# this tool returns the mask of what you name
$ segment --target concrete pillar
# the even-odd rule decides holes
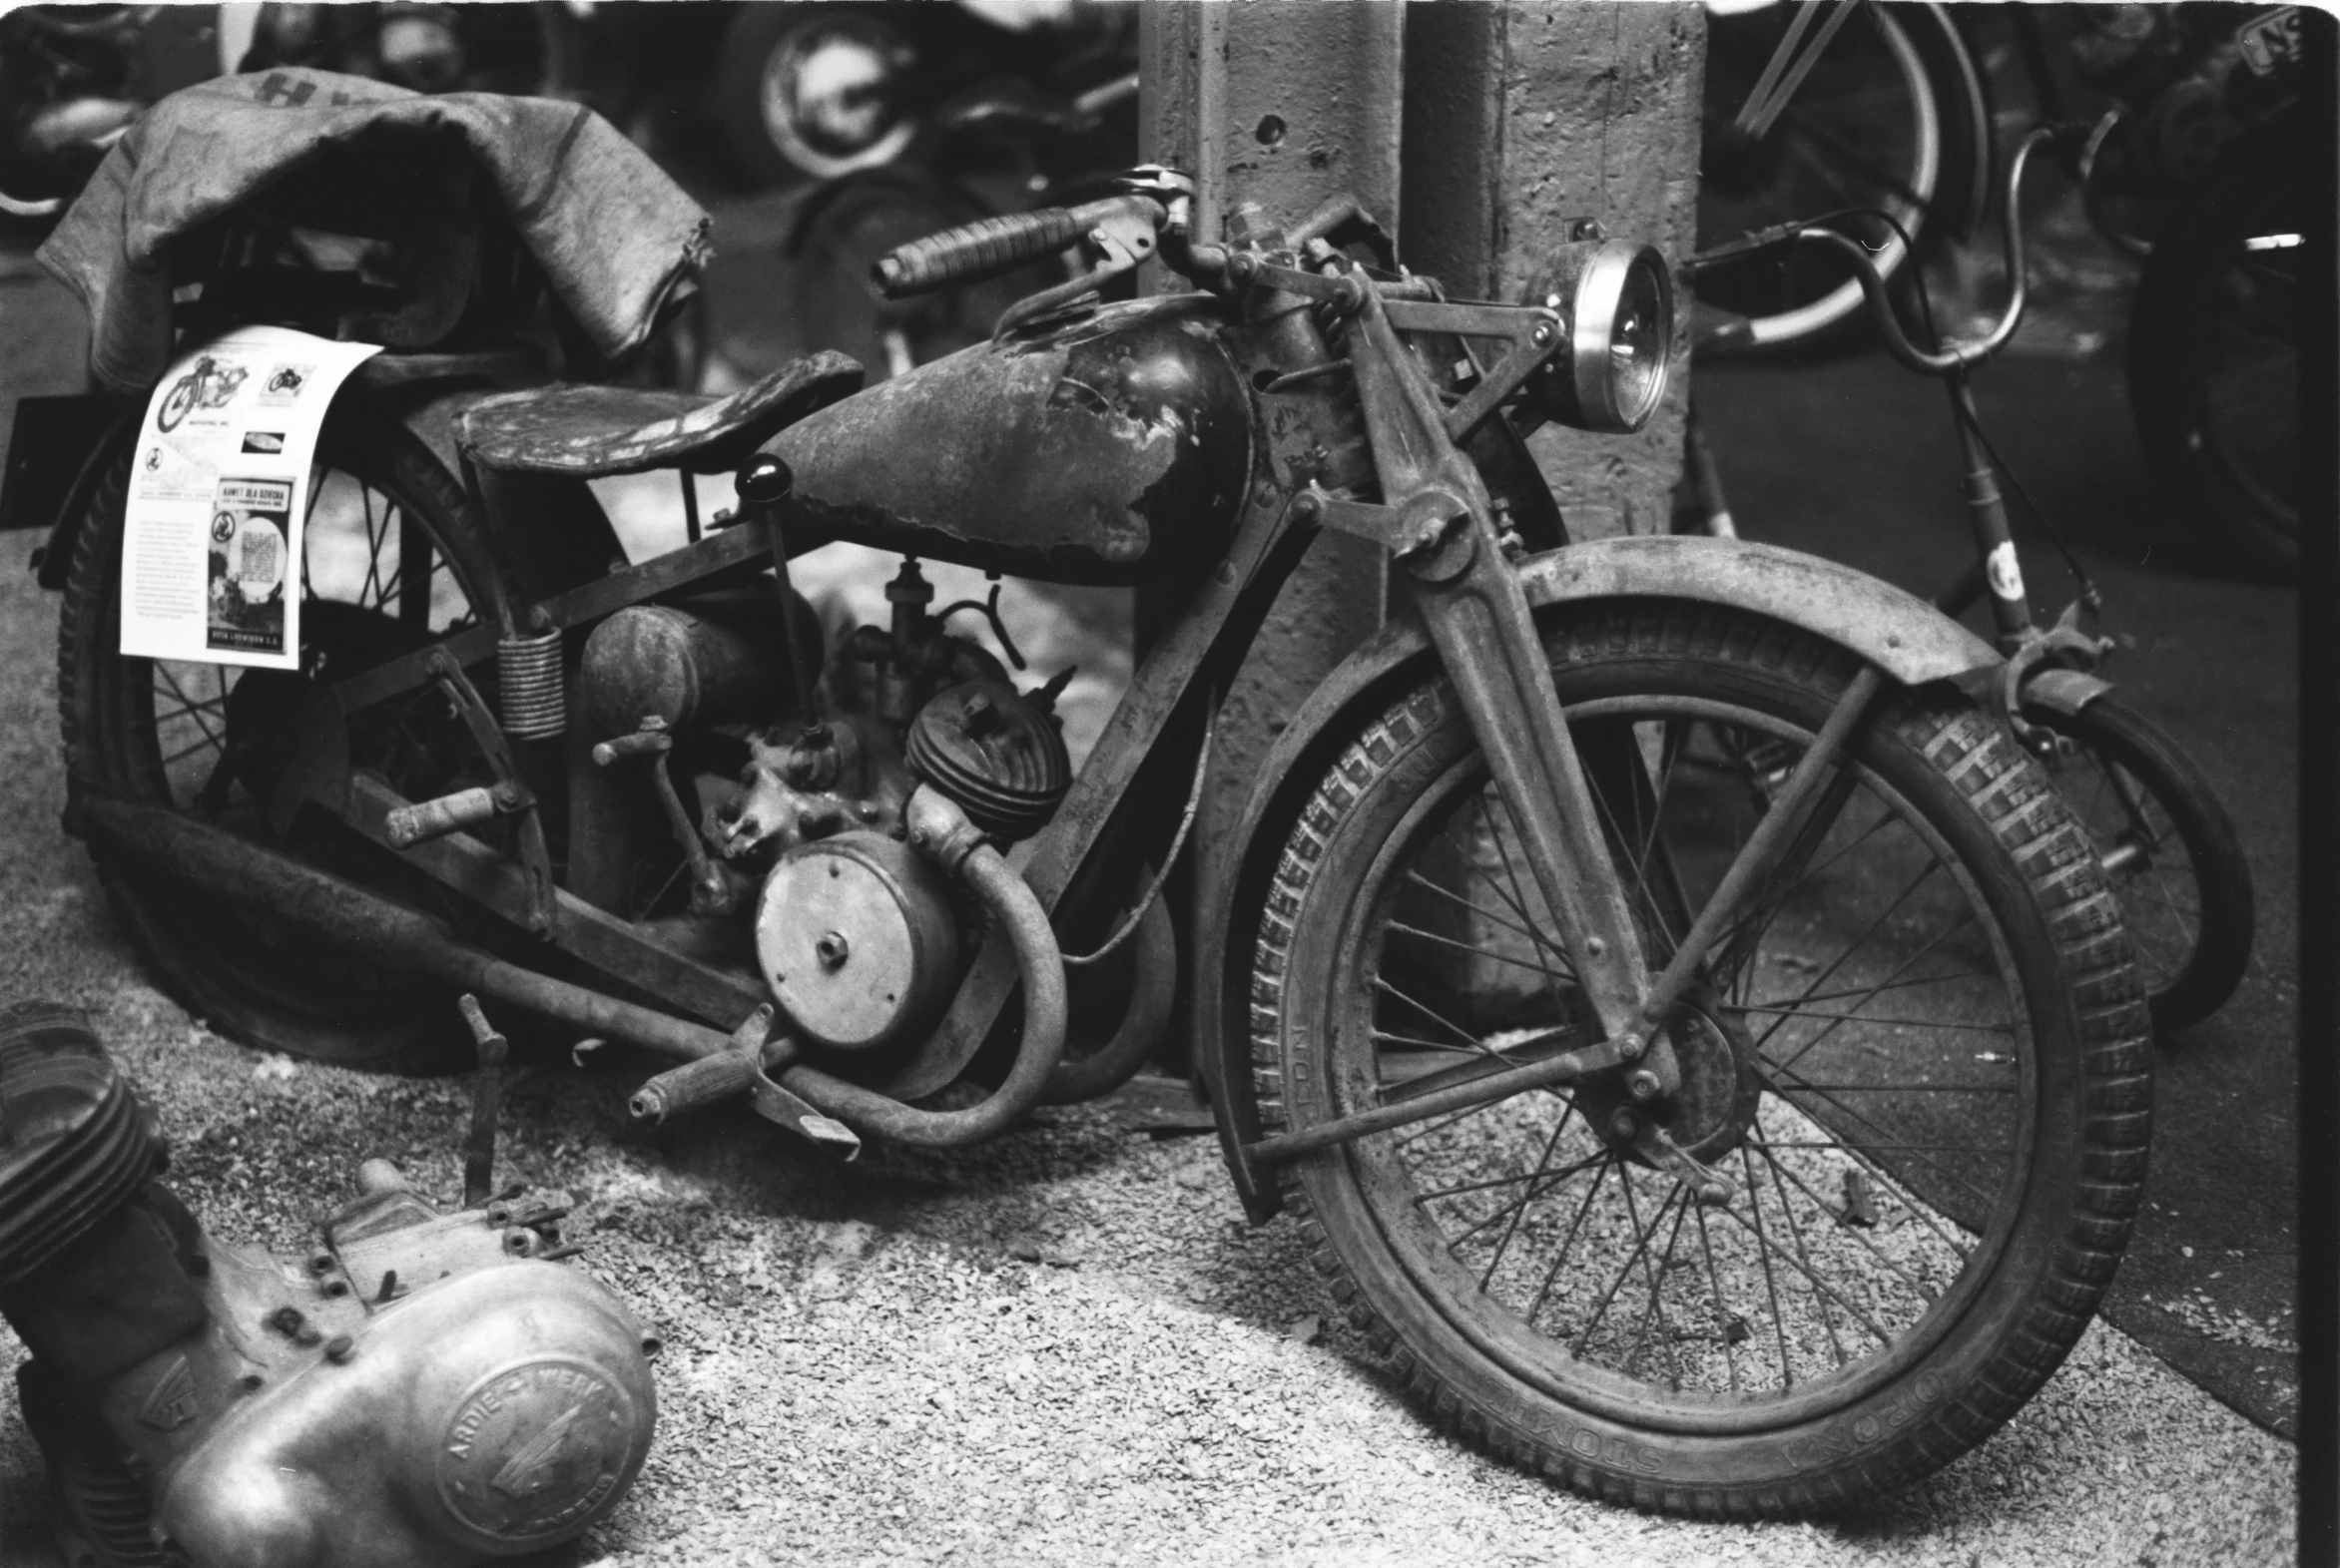
[[[1694,251],[1705,11],[1695,2],[1598,4],[1495,2],[1406,6],[1406,112],[1401,220],[1409,263],[1441,277],[1455,293],[1514,300],[1540,257],[1578,219],[1596,219],[1611,237],[1649,238],[1675,260]],[[1666,530],[1671,489],[1680,475],[1687,388],[1688,314],[1686,288],[1680,288],[1673,389],[1647,430],[1625,439],[1548,427],[1529,442],[1576,538]]]
[[[1404,19],[1398,4],[1201,4],[1180,0],[1141,8],[1141,158],[1194,173],[1198,238],[1212,242],[1241,203],[1257,202],[1273,220],[1296,220],[1336,193],[1353,193],[1388,225],[1398,222]],[[1362,541],[1330,533],[1316,542],[1277,602],[1222,711],[1213,774],[1197,829],[1206,843],[1231,826],[1261,760],[1293,710],[1348,653],[1381,625],[1387,588],[1384,557]],[[1137,615],[1141,646],[1153,617],[1141,592]]]
[[[1416,4],[1182,3],[1141,8],[1141,156],[1194,174],[1198,238],[1213,242],[1239,204],[1257,201],[1272,219],[1296,218],[1335,193],[1353,193],[1393,231],[1408,264],[1442,277],[1455,295],[1515,300],[1543,255],[1580,220],[1598,220],[1611,236],[1648,238],[1676,258],[1693,248],[1705,21],[1696,1],[1599,5],[1582,0],[1452,0]],[[1222,839],[1286,716],[1380,622],[1389,587],[1383,557],[1353,539],[1326,536],[1285,589],[1228,701],[1199,831],[1206,853],[1232,850]],[[1666,404],[1644,433],[1627,439],[1547,427],[1529,443],[1577,538],[1664,530],[1681,461],[1686,376],[1678,375]],[[1491,1011],[1533,1002],[1504,989],[1508,971],[1449,977]],[[1136,614],[1141,648],[1154,618],[1141,592]],[[1674,359],[1686,368],[1687,308],[1683,308]]]

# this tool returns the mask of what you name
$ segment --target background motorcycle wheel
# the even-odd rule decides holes
[[[97,486],[79,534],[60,619],[58,693],[68,772],[84,787],[165,803],[349,874],[366,875],[373,852],[325,824],[275,832],[263,807],[305,683],[298,675],[137,659],[119,654],[121,549],[129,454]],[[251,1045],[377,1071],[419,1071],[460,1067],[467,1042],[449,998],[272,921],[213,901],[92,845],[97,871],[118,914],[170,993],[225,1034]],[[306,534],[302,645],[311,670],[337,679],[420,646],[469,620],[491,564],[463,493],[418,440],[393,420],[345,398],[327,420],[318,448]],[[352,723],[351,765],[373,768],[411,799],[472,784],[473,749],[432,688]]]
[[[1991,167],[1990,119],[1977,70],[1954,23],[1940,5],[1866,6],[1838,31],[1767,135],[1750,143],[1729,128],[1783,40],[1798,5],[1776,3],[1709,14],[1697,242],[1702,250],[1747,232],[1852,206],[1882,207],[1923,244],[1928,229],[1956,230],[1980,217]],[[1761,352],[1835,341],[1867,321],[1859,284],[1836,259],[1799,250],[1784,260],[1766,257],[1704,273],[1695,284],[1700,316],[1744,318],[1730,346]],[[1910,260],[1898,242],[1877,258],[1880,270],[1891,280]],[[1847,231],[1874,238],[1879,226],[1868,220]]]
[[[2149,258],[2131,310],[2128,382],[2133,413],[2144,449],[2175,489],[2195,537],[2218,557],[2262,572],[2288,574],[2298,569],[2301,483],[2297,401],[2301,326],[2299,299],[2308,201],[2297,126],[2280,120],[2239,136],[2224,149],[2212,174],[2183,195]]]
[[[915,134],[920,116],[908,97],[917,51],[882,7],[857,4],[813,6],[753,5],[741,6],[724,36],[712,90],[723,134],[743,173],[756,185],[777,187],[882,165],[901,155]]]
[[[805,351],[831,348],[857,358],[873,383],[988,338],[999,314],[1017,299],[1050,281],[1033,265],[1001,277],[891,300],[884,299],[870,278],[876,261],[901,245],[992,215],[973,199],[929,175],[891,167],[851,176],[813,198],[792,237],[795,318],[806,337]]]
[[[1364,1139],[1312,1159],[1287,1178],[1336,1295],[1395,1379],[1461,1438],[1593,1496],[1700,1517],[1798,1514],[1863,1500],[1932,1470],[1987,1438],[2047,1379],[2084,1326],[2121,1254],[2138,1200],[2150,1120],[2146,1019],[2126,942],[2088,842],[2038,772],[1984,712],[1954,694],[1891,693],[1853,743],[1854,772],[1828,829],[1756,905],[1761,916],[1716,950],[1698,1026],[1673,1029],[1685,1080],[1671,1135],[1735,1184],[1727,1205],[1689,1206],[1673,1181],[1618,1150],[1608,1130],[1631,1099],[1607,1085],[1538,1092]],[[1540,1028],[1543,1050],[1589,1038],[1539,916],[1476,746],[1445,680],[1429,679],[1360,728],[1300,816],[1270,892],[1252,980],[1255,1068],[1293,1127],[1480,1073],[1485,1051],[1511,1043],[1423,1002],[1420,977],[1443,974],[1446,994],[1504,986],[1549,997]],[[1545,619],[1554,679],[1588,759],[1624,748],[1642,767],[1608,771],[1601,806],[1656,964],[1666,952],[1653,885],[1671,881],[1698,908],[1762,806],[1740,763],[1748,734],[1805,746],[1856,665],[1807,635],[1730,610],[1601,605]]]
[[[2249,870],[2231,819],[2199,769],[2169,735],[2113,699],[2099,697],[2072,715],[2027,710],[2026,719],[2073,743],[2072,754],[2051,759],[2048,767],[2063,797],[2097,846],[2099,861],[2122,904],[2123,921],[2134,943],[2156,1030],[2167,1033],[2201,1021],[2225,1005],[2245,974],[2253,937],[2254,897]]]

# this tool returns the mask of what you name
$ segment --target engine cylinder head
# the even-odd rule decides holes
[[[1028,836],[1047,823],[1068,790],[1072,772],[1066,747],[1054,718],[1003,682],[972,680],[939,693],[922,708],[911,724],[904,751],[911,773],[960,806],[977,826],[1002,843]]]

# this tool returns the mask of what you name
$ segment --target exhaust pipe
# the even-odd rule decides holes
[[[164,807],[87,794],[80,803],[85,830],[92,839],[188,886],[238,905],[262,909],[373,956],[389,966],[483,995],[670,1057],[689,1061],[725,1050],[732,1044],[724,1033],[513,965],[454,937],[438,920],[256,842]]]

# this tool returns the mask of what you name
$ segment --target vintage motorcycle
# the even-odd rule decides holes
[[[224,407],[230,402],[246,378],[247,372],[239,366],[221,367],[210,355],[200,356],[191,371],[175,382],[157,415],[158,428],[167,432],[175,429],[194,410]]]
[[[121,917],[178,996],[243,1041],[377,1069],[447,1062],[458,988],[675,1059],[632,1100],[652,1120],[732,1094],[821,1145],[960,1146],[1011,1131],[1033,1107],[1105,1094],[1154,1050],[1182,983],[1230,1174],[1254,1220],[1291,1207],[1373,1354],[1442,1422],[1482,1449],[1594,1495],[1708,1517],[1818,1511],[1915,1479],[1982,1441],[2042,1385],[2084,1326],[2125,1246],[2147,1154],[2150,1044],[2130,947],[2088,840],[1990,705],[1998,655],[1916,598],[1823,559],[1724,539],[1642,536],[1573,543],[1521,439],[1544,420],[1621,433],[1653,416],[1678,351],[1668,265],[1652,248],[1591,233],[1556,246],[1523,304],[1454,300],[1404,267],[1354,200],[1207,244],[1185,179],[1154,168],[1087,206],[1002,216],[900,248],[878,267],[888,292],[957,285],[1081,245],[1097,268],[1011,307],[990,339],[862,391],[857,365],[823,353],[722,398],[567,383],[470,395],[453,427],[461,480],[396,415],[410,355],[371,360],[326,425],[305,545],[302,669],[235,672],[118,652],[125,453],[97,458],[43,557],[64,592],[59,677],[70,806]],[[1404,608],[1286,717],[1233,828],[1201,839],[1191,919],[1159,894],[1189,840],[1227,687],[1290,574],[1311,548],[1387,551]],[[919,557],[1058,581],[1174,588],[1176,607],[1077,775],[1049,710],[1069,671],[1024,689],[949,607],[936,613]],[[836,538],[903,552],[887,627],[860,627],[826,658],[789,561]],[[661,468],[683,473],[687,542],[629,563],[586,481]],[[1156,260],[1196,290],[1104,305],[1095,289]],[[740,506],[701,527],[689,474],[736,472]]]

